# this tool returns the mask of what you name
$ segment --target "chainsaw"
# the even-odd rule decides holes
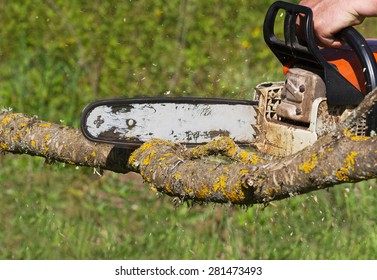
[[[265,42],[283,66],[286,81],[262,83],[256,86],[253,100],[241,100],[210,98],[199,98],[189,97],[123,98],[100,100],[87,105],[82,114],[81,127],[84,136],[91,141],[109,143],[125,148],[135,148],[152,139],[158,138],[191,146],[200,145],[223,136],[229,136],[239,145],[256,147],[259,151],[270,154],[284,156],[295,153],[314,143],[318,138],[335,128],[345,114],[349,114],[377,85],[377,40],[366,40],[356,29],[349,27],[339,32],[337,36],[347,44],[338,49],[320,49],[316,43],[313,28],[313,16],[310,8],[282,1],[277,1],[271,5],[266,15],[263,28]],[[361,136],[373,134],[377,129],[377,105],[369,114],[358,121],[353,133]],[[283,35],[276,35],[278,21],[282,22]]]

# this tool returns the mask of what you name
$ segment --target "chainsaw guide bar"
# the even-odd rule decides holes
[[[158,138],[187,145],[200,145],[222,136],[229,136],[239,145],[251,144],[255,136],[253,126],[256,121],[256,108],[259,102],[255,101],[209,98],[182,98],[126,98],[102,100],[91,103],[84,109],[81,125],[82,132],[89,140],[113,144],[124,147],[137,147],[150,140]]]

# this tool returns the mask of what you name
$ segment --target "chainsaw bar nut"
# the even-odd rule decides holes
[[[136,125],[136,121],[133,119],[128,119],[127,118],[126,123],[129,129],[130,128],[131,128],[135,126]]]

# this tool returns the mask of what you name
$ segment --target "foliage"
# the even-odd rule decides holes
[[[339,186],[332,189],[277,202],[265,208],[259,205],[245,211],[238,207],[208,205],[188,207],[184,204],[175,210],[169,197],[156,196],[143,184],[131,175],[119,175],[112,173],[107,173],[101,178],[94,174],[83,177],[83,170],[59,165],[48,165],[36,171],[38,163],[28,160],[28,166],[22,167],[11,157],[4,158],[2,174],[13,179],[3,182],[0,191],[0,200],[3,206],[0,210],[1,221],[0,226],[0,258],[13,259],[215,259],[364,259],[375,258],[377,245],[376,224],[377,208],[373,205],[377,198],[375,182],[365,182],[360,184]],[[15,177],[12,173],[17,169],[22,171],[23,176]]]
[[[265,69],[273,69],[278,65],[269,50],[264,46],[261,29],[266,8],[271,1],[266,2],[256,1],[180,1],[97,1],[15,1],[2,7],[0,14],[4,27],[0,30],[1,66],[0,73],[1,79],[0,104],[30,114],[36,114],[46,119],[58,121],[62,117],[70,124],[76,123],[81,109],[87,102],[98,98],[122,96],[159,95],[170,92],[175,95],[227,96],[241,98],[250,98],[256,83],[276,78],[276,71],[265,71]],[[55,115],[56,110],[60,112],[59,116]]]
[[[10,2],[1,1],[0,18],[2,25],[0,32],[0,105],[51,121],[60,122],[77,127],[82,108],[93,99],[122,96],[167,95],[194,95],[212,97],[252,98],[253,86],[264,81],[282,79],[280,66],[264,43],[261,28],[266,9],[273,1],[248,0],[212,1],[187,0],[175,1],[106,1],[19,0]],[[23,156],[0,155],[0,258],[5,259],[203,259],[322,259],[375,258],[377,241],[375,219],[377,215],[375,181],[354,185],[340,186],[333,189],[278,202],[264,209],[258,206],[247,210],[209,205],[189,207],[182,206],[175,210],[168,197],[156,197],[136,177],[107,173],[101,178],[87,170],[59,165],[47,165],[41,160]],[[374,25],[367,22],[362,32],[375,37]]]

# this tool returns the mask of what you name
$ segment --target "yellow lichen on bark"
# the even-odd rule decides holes
[[[173,192],[170,187],[169,183],[165,183],[165,187],[164,188],[167,193],[172,194]]]
[[[194,166],[197,158],[201,158],[218,153],[234,160],[237,156],[238,160],[247,163],[251,162],[255,163],[259,161],[258,157],[241,149],[228,137],[224,137],[209,143],[185,151],[185,148],[162,140],[153,140],[146,143],[132,153],[129,159],[128,163],[140,173],[146,182],[150,183],[155,176],[162,177],[161,173],[166,174],[158,186],[153,184],[158,191],[172,195],[181,194],[184,190],[184,196],[191,197],[203,201],[208,201],[215,197],[222,197],[228,201],[234,203],[242,203],[246,196],[244,192],[247,188],[244,185],[242,179],[238,178],[237,174],[241,175],[241,178],[249,174],[249,170],[245,168],[236,171],[230,168],[229,164],[220,165],[222,168],[210,166],[208,169],[201,169],[199,175],[195,172],[191,175],[182,173],[179,169],[189,169]],[[212,172],[216,172],[218,176],[213,178],[212,182],[208,181],[197,185],[200,180],[199,178],[209,176]],[[175,166],[170,168],[168,173],[165,169],[173,163]],[[237,176],[237,181],[233,178]],[[232,175],[235,171],[235,176]]]
[[[195,192],[196,197],[197,197],[202,200],[207,200],[208,198],[213,192],[214,191],[210,190],[206,184],[202,184],[200,188],[198,188]]]
[[[137,161],[137,159],[141,153],[142,154],[147,151],[147,154],[149,151],[149,153],[145,159],[144,158],[143,164],[148,165],[150,161],[150,157],[148,160],[148,157],[152,156],[157,152],[153,150],[161,145],[164,145],[172,147],[174,146],[174,144],[170,142],[159,139],[155,139],[145,143],[133,152],[129,157],[128,164],[134,168],[138,168],[139,164],[141,163]]]
[[[230,158],[232,157],[238,152],[239,148],[235,143],[230,137],[220,137],[220,138],[213,141],[214,145],[215,148],[218,149],[222,150],[226,153],[224,154]]]
[[[263,163],[265,161],[259,157],[256,153],[250,152],[247,151],[239,148],[239,149],[236,154],[233,155],[231,159],[245,164],[250,164],[255,165],[259,163]]]
[[[0,150],[6,151],[10,150],[10,147],[8,146],[4,143],[0,143]]]
[[[256,153],[245,151],[247,150],[242,149],[229,137],[224,136],[210,142],[204,145],[198,146],[190,149],[189,152],[190,158],[194,159],[195,158],[202,158],[213,154],[218,155],[222,155],[234,161],[240,162],[246,164],[251,164],[255,165],[259,163],[263,163],[263,159],[261,159]]]
[[[245,197],[244,188],[243,190],[242,184],[235,184],[237,185],[230,186],[226,189],[223,190],[223,194],[226,199],[228,199],[228,201],[234,203],[238,203],[242,201],[244,201]]]
[[[6,125],[11,121],[17,117],[17,115],[15,114],[9,114],[3,118],[1,123],[4,125]]]
[[[213,194],[211,193],[220,191],[225,198],[230,202],[234,203],[238,203],[244,200],[245,196],[242,185],[240,182],[232,183],[229,182],[229,178],[231,178],[227,175],[220,175],[218,179],[215,182],[213,186],[213,191],[207,190],[206,189],[207,195]]]
[[[359,142],[361,141],[365,141],[369,139],[371,137],[367,136],[359,136],[354,133],[347,128],[344,131],[345,135],[353,141]]]
[[[335,172],[335,175],[339,181],[343,181],[344,182],[349,180],[349,175],[351,171],[354,171],[355,159],[356,155],[357,157],[357,152],[353,151],[351,153],[347,155],[347,156],[344,160],[343,164],[341,168]]]
[[[226,188],[226,182],[228,177],[227,176],[221,175],[216,181],[213,186],[213,189],[215,192],[221,189],[222,189]]]
[[[259,158],[257,154],[252,152],[248,152],[248,151],[242,149],[238,146],[235,143],[231,138],[227,137],[223,137],[218,140],[220,141],[224,141],[226,144],[226,151],[227,151],[225,155],[229,157],[230,159],[246,164],[251,164],[255,165],[259,163],[263,163],[263,159]]]
[[[144,160],[142,164],[146,166],[150,164],[151,160],[151,159],[156,153],[156,151],[151,151],[148,155]]]
[[[21,139],[22,133],[19,131],[18,130],[12,138],[12,141],[15,142]]]
[[[50,123],[42,123],[38,125],[40,126],[39,127],[47,128],[51,127],[52,124]]]
[[[239,175],[244,176],[244,175],[248,175],[249,174],[249,170],[245,169],[241,169],[239,172]]]
[[[311,158],[307,161],[299,165],[299,170],[303,171],[305,174],[309,174],[315,167],[317,163],[317,154],[313,154]]]

